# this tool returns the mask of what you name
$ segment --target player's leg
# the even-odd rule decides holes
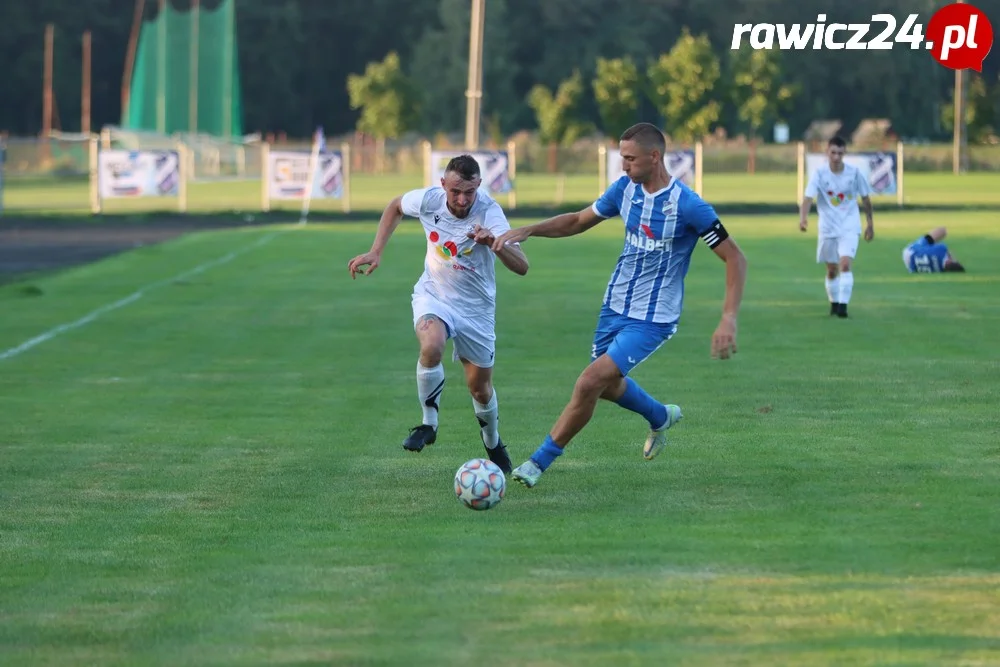
[[[676,325],[641,322],[630,320],[617,335],[606,352],[621,373],[621,380],[608,389],[602,397],[642,416],[647,420],[650,430],[643,448],[643,456],[648,460],[655,458],[666,445],[666,431],[683,418],[680,406],[662,403],[651,396],[629,375],[633,369],[648,358],[675,334]]]
[[[853,261],[856,255],[860,239],[859,235],[852,234],[838,238],[838,269],[839,275],[838,296],[837,300],[839,304],[837,314],[841,318],[848,318],[847,309],[852,295],[854,283],[854,275],[852,269]]]
[[[492,375],[495,353],[495,336],[492,322],[473,322],[465,320],[458,320],[455,338],[455,353],[464,366],[467,386],[472,397],[474,412],[479,424],[481,437],[489,459],[500,467],[506,473],[511,473],[512,463],[500,436],[498,424],[499,419],[498,400],[492,381]]]
[[[826,290],[830,304],[830,315],[836,315],[839,310],[839,270],[838,257],[836,249],[836,239],[819,237],[817,249],[817,263],[825,263],[826,267],[825,284]]]
[[[942,226],[931,230],[926,236],[930,244],[942,242],[941,241],[945,238],[947,234],[946,227]]]
[[[680,409],[675,406],[665,406],[651,397],[633,380],[624,378],[628,372],[654,352],[673,332],[675,328],[636,322],[604,308],[595,333],[591,364],[582,372],[576,383],[570,400],[547,437],[531,458],[514,471],[514,478],[529,487],[534,486],[542,474],[563,451],[567,444],[590,422],[599,399],[605,398],[644,416],[653,428],[664,430],[680,419]]]
[[[414,295],[413,300],[414,329],[420,348],[416,371],[417,389],[422,412],[422,423],[411,430],[403,445],[406,450],[418,452],[436,440],[440,399],[445,383],[445,375],[442,359],[446,343],[451,330],[450,313],[444,305],[429,297]]]
[[[513,471],[513,478],[528,487],[534,486],[542,474],[563,451],[571,438],[583,428],[592,416],[598,400],[606,392],[615,388],[622,378],[618,369],[606,354],[608,348],[623,325],[614,312],[604,306],[601,311],[595,331],[590,364],[577,379],[570,401],[565,407],[552,430],[532,456]]]
[[[517,467],[512,474],[513,478],[528,487],[533,487],[538,481],[541,475],[562,453],[574,436],[578,434],[591,419],[598,401],[606,390],[622,378],[617,367],[608,355],[604,354],[586,368],[577,379],[571,398],[545,440],[526,462]]]

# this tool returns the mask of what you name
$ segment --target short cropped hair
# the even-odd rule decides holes
[[[653,124],[643,122],[634,125],[626,130],[620,137],[620,141],[632,140],[644,148],[651,151],[656,150],[663,154],[666,152],[666,141],[662,132]]]
[[[846,141],[838,135],[831,138],[828,143],[828,147],[833,146],[846,149]]]
[[[478,161],[470,155],[466,154],[457,156],[451,159],[446,166],[445,173],[452,172],[456,173],[463,181],[471,181],[482,176]]]

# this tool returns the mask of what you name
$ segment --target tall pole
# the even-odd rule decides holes
[[[43,94],[42,127],[42,134],[44,138],[48,138],[52,128],[53,92],[52,93],[53,76],[54,24],[46,24],[44,36]]]
[[[466,94],[467,106],[465,144],[467,149],[476,149],[479,145],[479,135],[482,93],[482,71],[483,37],[485,17],[485,0],[471,0],[472,4],[471,11],[469,54],[468,86]]]
[[[92,38],[90,30],[84,32],[82,46],[83,51],[82,55],[83,65],[82,77],[81,110],[81,133],[86,134],[90,134],[91,124],[91,60]]]
[[[955,72],[954,95],[953,148],[953,173],[957,174],[966,171],[968,166],[966,112],[967,78],[963,70],[957,68]],[[957,3],[963,3],[965,0],[956,0]]]
[[[157,78],[157,118],[156,125],[158,134],[166,134],[166,87],[167,65],[167,50],[166,46],[167,36],[167,26],[166,15],[167,5],[166,0],[159,0],[158,29]]]
[[[199,64],[200,0],[192,0],[192,25],[189,79],[189,132],[198,133],[198,108]]]

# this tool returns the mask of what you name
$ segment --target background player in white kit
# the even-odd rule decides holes
[[[826,289],[831,306],[830,314],[846,318],[854,283],[852,267],[862,233],[857,198],[861,196],[867,220],[864,237],[867,242],[874,238],[872,206],[870,196],[872,191],[866,177],[855,167],[845,164],[846,143],[841,137],[834,137],[829,141],[827,150],[828,164],[816,170],[810,177],[800,208],[800,230],[806,232],[808,227],[808,216],[813,200],[817,202],[819,220],[818,233],[817,262],[826,264]]]
[[[368,275],[378,267],[385,246],[404,215],[418,218],[424,228],[427,244],[424,272],[414,287],[412,301],[414,328],[421,348],[416,370],[418,395],[423,413],[422,423],[411,430],[403,445],[406,450],[418,452],[436,440],[440,399],[446,379],[442,359],[447,339],[454,339],[454,358],[462,362],[482,436],[489,458],[508,474],[512,465],[498,432],[498,403],[492,380],[495,349],[495,257],[513,272],[525,276],[529,267],[528,260],[517,244],[510,244],[494,252],[491,248],[495,238],[511,228],[499,204],[479,189],[481,176],[478,162],[468,154],[453,158],[447,165],[440,186],[414,190],[393,199],[383,212],[371,250],[352,259],[348,264],[352,279],[358,274]]]

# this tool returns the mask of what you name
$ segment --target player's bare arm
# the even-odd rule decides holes
[[[737,352],[737,318],[743,295],[747,270],[747,261],[742,251],[732,238],[727,238],[712,250],[726,263],[726,289],[721,320],[712,337],[712,358],[727,359]]]
[[[357,274],[368,276],[379,266],[381,255],[391,236],[402,219],[404,214],[402,208],[402,196],[396,196],[387,206],[383,212],[377,230],[375,239],[371,248],[368,252],[357,256],[349,261],[349,270],[353,280]]]
[[[867,224],[864,233],[864,237],[866,241],[870,241],[874,238],[873,217],[873,209],[871,200],[869,196],[862,196],[862,204],[865,212]]]
[[[800,205],[800,216],[799,227],[802,232],[806,232],[808,228],[808,216],[814,200],[810,197],[803,197],[802,203]]]
[[[508,244],[519,243],[532,236],[551,238],[560,238],[583,233],[606,219],[596,214],[591,206],[578,212],[561,214],[535,224],[509,230],[494,240],[493,247],[495,253]]]
[[[499,250],[494,250],[495,254],[505,266],[512,272],[522,276],[528,272],[529,264],[527,257],[518,245],[506,244]],[[492,248],[496,239],[490,230],[475,224],[473,230],[467,235],[478,244],[485,245]]]

